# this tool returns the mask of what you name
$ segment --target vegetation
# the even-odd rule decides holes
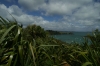
[[[69,32],[59,31],[47,30],[46,31],[51,35],[63,35],[61,34],[66,35],[72,35],[73,33],[74,32]]]
[[[16,20],[15,22],[14,22],[4,19],[1,16],[0,18],[0,66],[99,66],[100,64],[100,44],[99,46],[100,40],[100,32],[97,30],[96,29],[93,33],[93,35],[86,35],[88,36],[84,37],[84,41],[82,45],[75,43],[69,44],[53,38],[49,36],[48,32],[47,32],[42,28],[40,26],[34,25],[30,25],[25,28],[22,28],[22,25],[17,24]],[[90,41],[92,42],[89,42]]]

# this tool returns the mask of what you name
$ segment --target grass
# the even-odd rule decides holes
[[[76,43],[69,44],[53,38],[51,37],[49,37],[49,35],[44,29],[39,26],[35,25],[30,25],[25,28],[22,27],[22,25],[17,24],[16,20],[15,22],[14,22],[7,20],[1,17],[0,18],[0,66],[99,66],[100,64],[100,44],[99,46],[100,40],[100,32],[97,30],[94,31],[92,37],[91,35],[87,35],[84,39],[84,41],[81,45],[75,42]],[[90,44],[88,40],[92,41],[91,42]]]

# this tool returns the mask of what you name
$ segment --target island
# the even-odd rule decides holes
[[[69,31],[59,31],[49,30],[45,30],[51,35],[73,35],[73,32]]]

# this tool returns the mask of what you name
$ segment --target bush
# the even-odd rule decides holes
[[[85,42],[84,40],[83,45],[77,44],[76,42],[71,44],[68,44],[59,40],[53,38],[49,36],[47,32],[42,28],[40,26],[34,25],[30,25],[25,28],[22,28],[22,26],[18,24],[17,24],[16,20],[15,22],[8,21],[0,17],[0,66],[33,66],[61,66],[65,65],[72,66],[99,66],[100,64],[100,44],[99,46],[100,40],[100,33],[97,29],[93,34],[94,35],[89,35],[85,37]],[[89,44],[88,39],[91,41],[91,44]]]

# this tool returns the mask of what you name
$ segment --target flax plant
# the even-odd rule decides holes
[[[22,25],[19,25],[16,20],[14,21],[13,22],[7,19],[7,20],[3,18],[0,15],[0,66],[99,66],[100,64],[100,44],[99,46],[100,40],[100,33],[97,29],[95,32],[94,31],[92,36],[90,35],[86,36],[84,40],[86,40],[81,45],[76,42],[74,43],[69,44],[53,38],[54,37],[50,37],[46,31],[42,28],[40,26],[34,25],[30,25],[25,28],[22,27]]]

